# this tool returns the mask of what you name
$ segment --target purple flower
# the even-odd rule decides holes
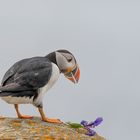
[[[99,117],[93,122],[91,122],[86,126],[89,126],[94,127],[99,125],[99,123],[100,125],[103,120],[103,118]]]
[[[82,119],[81,123],[84,127],[88,125],[88,122],[83,120]]]
[[[95,131],[89,128],[86,128],[88,132],[88,133],[85,134],[89,136],[93,136],[97,133]]]
[[[93,136],[97,133],[92,129],[90,128],[93,128],[99,125],[99,123],[100,125],[103,120],[103,118],[99,117],[94,121],[89,123],[86,121],[85,120],[81,121],[81,126],[82,124],[84,128],[87,129],[88,133],[85,135],[91,136]]]

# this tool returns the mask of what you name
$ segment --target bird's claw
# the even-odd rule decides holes
[[[55,123],[59,124],[64,123],[58,119],[53,119],[45,118],[41,120],[49,123]]]
[[[21,115],[22,116],[18,116],[18,118],[23,119],[29,119],[33,118],[33,116]]]

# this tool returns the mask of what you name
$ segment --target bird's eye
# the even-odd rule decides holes
[[[68,62],[71,62],[72,60],[72,58],[70,58],[69,57]]]

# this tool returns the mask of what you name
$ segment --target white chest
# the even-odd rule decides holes
[[[60,74],[59,68],[58,68],[56,64],[52,63],[52,74],[50,79],[48,83],[43,87],[39,89],[38,90],[38,94],[39,94],[35,102],[39,102],[38,103],[42,102],[42,98],[43,98],[45,93],[53,86],[58,79]]]
[[[50,79],[48,83],[43,87],[38,90],[39,93],[44,93],[48,91],[55,83],[58,79],[60,74],[60,73],[59,69],[56,64],[52,63],[52,74]]]

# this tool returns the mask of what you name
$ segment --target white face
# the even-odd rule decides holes
[[[58,66],[60,70],[68,80],[72,81],[74,83],[78,83],[80,76],[80,70],[78,65],[77,64],[76,60],[72,54],[66,50],[59,50],[55,52],[56,54],[56,61]]]
[[[72,57],[74,56],[69,53],[56,52],[56,60],[59,68],[63,73],[67,72],[68,68],[69,69],[73,70],[76,66],[76,61],[74,57]]]

